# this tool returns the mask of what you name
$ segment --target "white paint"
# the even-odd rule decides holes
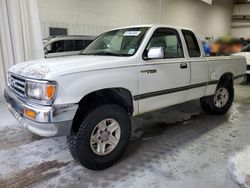
[[[203,83],[210,79],[209,76],[210,74],[208,70],[209,70],[209,63],[206,62],[206,58],[202,59],[198,58],[201,60],[197,61],[191,61],[190,64],[191,68],[190,68],[192,72],[191,77],[190,84],[196,84]],[[196,88],[192,93],[192,95],[189,95],[189,99],[191,100],[199,97],[205,94],[207,87],[199,87],[201,88]]]
[[[247,64],[248,65],[250,65],[250,52],[241,52],[234,55],[237,55],[242,56],[246,58]],[[247,70],[246,73],[249,74],[250,74],[250,70]]]
[[[163,48],[159,47],[151,47],[148,52],[148,58],[153,59],[160,59],[164,58],[164,54],[165,52]]]

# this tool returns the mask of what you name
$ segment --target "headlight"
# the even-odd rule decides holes
[[[47,81],[38,82],[32,81],[28,81],[27,79],[26,84],[26,96],[33,99],[47,101],[52,101],[50,100],[54,99],[56,91],[56,83]]]

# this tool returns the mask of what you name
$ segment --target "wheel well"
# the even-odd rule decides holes
[[[96,91],[93,92],[85,96],[80,100],[78,109],[74,118],[71,130],[71,132],[75,133],[79,130],[80,124],[85,117],[88,111],[96,105],[103,103],[113,103],[119,105],[125,109],[130,115],[132,115],[134,110],[133,105],[133,99],[131,94],[129,90],[122,88],[111,88],[107,89],[104,89]]]
[[[234,80],[233,78],[234,78],[232,73],[226,73],[222,75],[218,83],[218,85],[222,83],[222,82],[229,81],[233,86]]]

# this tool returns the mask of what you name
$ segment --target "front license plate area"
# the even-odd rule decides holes
[[[20,124],[26,128],[28,127],[28,124],[27,123],[20,113],[18,113],[10,104],[9,106],[9,110],[15,118]]]
[[[14,109],[16,109],[14,110],[20,113],[23,113],[23,110],[20,104],[17,102],[11,97],[9,95],[5,95],[6,100],[9,105]]]

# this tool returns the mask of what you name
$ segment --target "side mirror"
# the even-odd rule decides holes
[[[165,51],[163,47],[153,47],[149,49],[147,56],[148,59],[163,59],[165,55]]]

